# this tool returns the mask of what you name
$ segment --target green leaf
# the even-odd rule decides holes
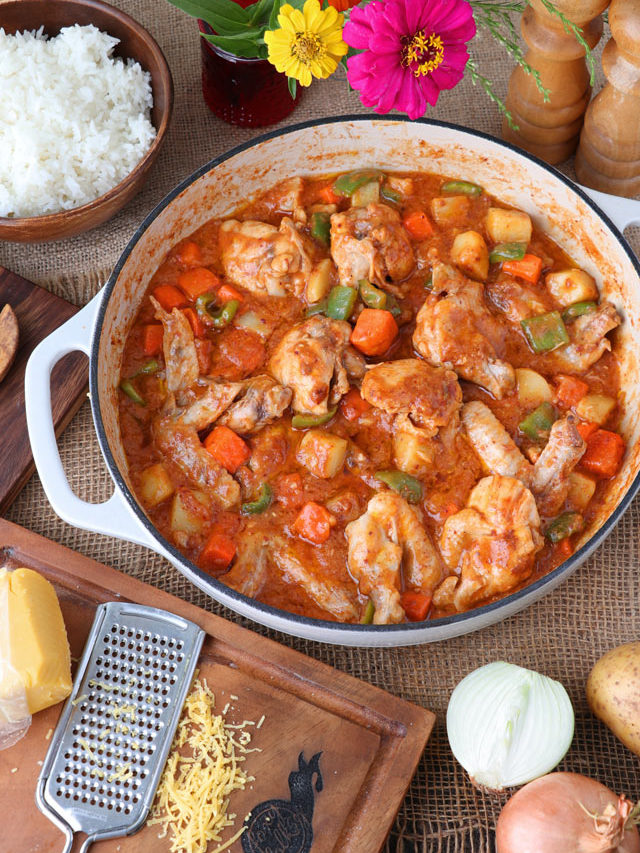
[[[224,36],[204,35],[206,39],[219,48],[238,57],[247,58],[255,58],[259,57],[260,46],[256,38],[260,36],[260,30],[251,31],[228,36]]]
[[[297,82],[296,78],[292,77],[288,77],[287,79],[289,92],[292,98],[295,99],[297,91]]]
[[[273,30],[278,29],[278,15],[282,4],[282,0],[273,0],[273,5],[269,19],[268,29]]]
[[[238,29],[249,25],[250,13],[232,0],[169,0],[173,5],[192,16],[204,20],[217,29],[215,22],[219,19],[237,24]]]
[[[255,26],[258,22],[265,25],[269,22],[269,16],[272,6],[273,0],[259,0],[247,7],[247,11],[251,12],[249,21],[252,26]]]

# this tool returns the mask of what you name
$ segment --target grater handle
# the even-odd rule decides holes
[[[100,291],[84,308],[46,338],[36,347],[28,361],[25,376],[25,403],[27,424],[34,460],[45,492],[53,508],[60,517],[74,526],[124,539],[152,548],[153,541],[129,509],[125,499],[117,487],[109,500],[100,504],[92,504],[78,498],[70,487],[59,454],[53,423],[51,404],[50,373],[57,362],[69,352],[81,351],[89,355],[96,316],[102,301],[103,291]]]

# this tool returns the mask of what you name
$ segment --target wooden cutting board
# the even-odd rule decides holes
[[[261,846],[260,839],[252,839],[251,853],[375,853],[381,849],[435,722],[434,714],[143,583],[12,524],[0,519],[0,565],[32,567],[48,578],[57,589],[74,658],[79,658],[98,603],[118,599],[159,607],[196,622],[208,633],[199,662],[200,673],[215,693],[219,714],[229,704],[226,721],[265,720],[251,742],[262,751],[250,754],[243,768],[256,778],[246,790],[233,793],[229,810],[237,814],[236,831],[246,815],[268,801],[279,801],[291,810],[290,772],[297,771],[300,753],[307,761],[320,752],[319,768],[325,785],[312,795],[312,847],[281,837],[278,846]],[[1,850],[5,853],[56,853],[62,849],[62,835],[38,810],[33,799],[37,777],[48,746],[47,735],[54,728],[62,708],[61,704],[36,714],[26,738],[0,754]],[[144,828],[134,836],[101,842],[91,848],[98,853],[169,853],[169,839],[158,839],[158,826]],[[228,848],[235,853],[245,853],[241,839]]]
[[[33,473],[34,465],[27,431],[24,401],[24,377],[27,361],[37,344],[78,311],[77,307],[0,266],[0,310],[7,302],[13,309],[19,322],[19,349],[12,367],[0,386],[0,442],[2,461],[0,465],[0,515],[3,514]],[[53,370],[51,378],[52,407],[56,436],[62,432],[82,403],[87,385],[88,361],[81,353],[71,353],[60,361]]]

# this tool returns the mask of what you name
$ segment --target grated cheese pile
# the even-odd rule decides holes
[[[0,217],[28,217],[73,208],[92,201],[111,189],[129,174],[151,146],[156,134],[149,117],[152,104],[150,76],[135,62],[111,58],[118,40],[92,25],[62,28],[59,36],[48,39],[41,30],[8,35],[0,29]]]
[[[228,812],[229,798],[233,791],[245,788],[246,782],[254,780],[239,767],[248,752],[260,751],[247,748],[252,738],[246,727],[255,725],[251,720],[238,725],[226,725],[223,717],[214,713],[215,697],[205,681],[196,680],[192,691],[187,698],[169,757],[156,796],[149,824],[161,824],[163,828],[162,838],[171,830],[171,853],[206,853],[209,841],[220,842],[223,829],[232,826],[236,815]],[[218,853],[229,848],[243,833],[244,826],[231,838],[210,853]]]

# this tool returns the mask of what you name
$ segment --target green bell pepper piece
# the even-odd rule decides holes
[[[482,195],[483,191],[482,187],[474,183],[461,180],[454,180],[445,182],[440,189],[446,193],[466,195],[468,196],[475,197]]]
[[[207,311],[210,320],[215,328],[222,328],[228,325],[233,319],[237,311],[240,304],[239,300],[229,300],[216,312]]]
[[[387,304],[387,295],[368,281],[363,279],[359,281],[359,289],[362,300],[369,308],[385,309]]]
[[[325,299],[318,302],[308,305],[304,315],[308,318],[314,316],[318,314],[325,314],[327,310],[327,300]]]
[[[383,185],[380,189],[380,194],[381,198],[388,202],[392,204],[397,205],[401,204],[402,200],[402,196],[398,192],[387,186]]]
[[[433,276],[434,275],[430,274],[424,283],[424,288],[429,291],[433,290]]]
[[[593,301],[584,301],[575,303],[566,308],[562,313],[562,318],[565,323],[571,323],[579,317],[597,310],[597,304]]]
[[[146,406],[146,401],[137,391],[129,379],[123,379],[121,382],[119,387],[128,397],[136,403],[142,406]]]
[[[549,313],[528,318],[521,321],[521,326],[530,345],[535,353],[541,353],[553,350],[569,342],[569,337],[561,316],[557,310]]]
[[[271,487],[268,483],[263,483],[260,488],[255,499],[252,501],[241,504],[241,511],[243,515],[256,515],[262,513],[268,508],[272,501],[273,495],[273,491]]]
[[[364,613],[359,623],[365,625],[372,624],[375,613],[375,607],[372,600],[369,599],[365,608]]]
[[[332,288],[329,294],[326,311],[326,315],[331,318],[337,320],[347,320],[353,311],[357,297],[357,289],[339,285]]]
[[[545,441],[548,437],[552,426],[557,419],[557,413],[552,404],[548,402],[544,402],[534,410],[527,415],[519,424],[519,429],[534,442]]]
[[[584,528],[584,518],[580,513],[574,512],[565,512],[553,520],[547,527],[545,531],[545,536],[554,544],[580,531]]]
[[[508,243],[501,243],[495,246],[488,257],[491,264],[507,260],[519,260],[523,258],[526,252],[527,244],[522,242],[512,242]]]
[[[307,429],[323,425],[329,422],[335,415],[337,411],[337,407],[335,407],[326,413],[318,415],[311,415],[297,414],[293,416],[291,422],[294,429]]]
[[[330,246],[330,218],[328,213],[324,212],[314,212],[311,216],[311,235],[322,244],[326,246]]]
[[[140,375],[151,375],[155,373],[159,367],[159,363],[154,359],[147,362],[139,368],[139,370],[130,378],[134,378]]]
[[[387,470],[385,471],[379,471],[375,474],[375,478],[384,483],[397,492],[409,503],[415,504],[421,501],[423,494],[422,483],[416,478],[403,472],[395,470]]]
[[[338,177],[333,185],[333,191],[337,194],[343,196],[350,197],[357,189],[374,180],[382,180],[383,174],[377,170],[363,170],[344,174]]]
[[[387,294],[386,305],[386,310],[390,312],[392,315],[396,319],[402,315],[402,310],[399,305],[397,299],[391,294]]]
[[[211,304],[215,302],[215,295],[211,292],[206,292],[197,297],[195,304],[195,308],[197,313],[202,319],[206,321],[210,319],[210,315],[208,309]]]

